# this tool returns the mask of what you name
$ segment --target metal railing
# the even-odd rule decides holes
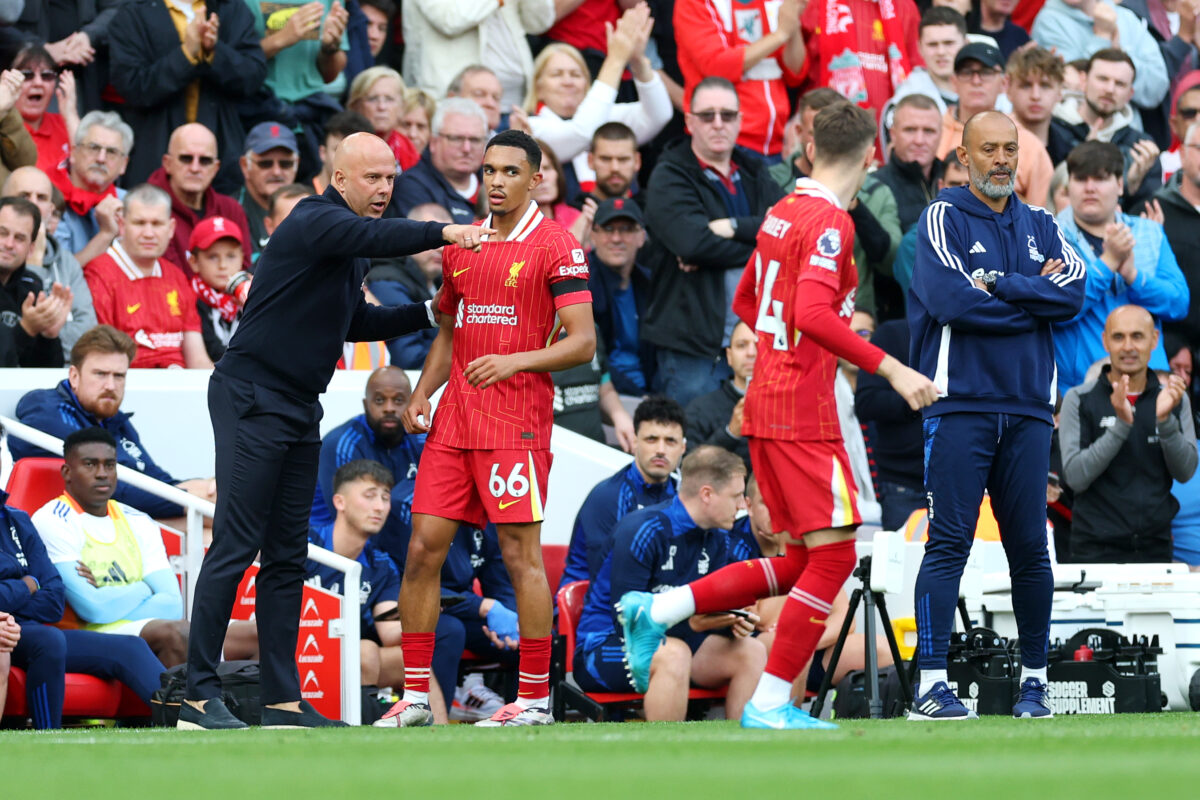
[[[358,602],[362,567],[360,563],[309,543],[307,557],[345,574],[339,619],[330,621],[330,634],[340,637],[342,676],[340,689],[343,721],[358,726],[361,722],[360,651],[360,610]],[[181,558],[184,582],[185,618],[192,616],[195,589],[204,553],[203,539],[204,519],[215,517],[215,505],[209,501],[195,496],[172,485],[154,479],[123,465],[118,465],[118,480],[185,508],[186,528],[182,541]],[[62,440],[1,414],[0,423],[8,434],[54,454],[62,453]]]

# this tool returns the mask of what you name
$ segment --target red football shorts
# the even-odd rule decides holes
[[[412,512],[458,520],[481,529],[488,522],[522,524],[543,521],[549,473],[553,457],[549,450],[467,450],[426,442],[417,472]]]
[[[860,525],[861,519],[857,505],[858,492],[843,443],[839,441],[791,441],[750,437],[749,444],[752,466],[765,502],[771,515],[772,526],[775,531],[786,531],[797,539],[810,531]]]

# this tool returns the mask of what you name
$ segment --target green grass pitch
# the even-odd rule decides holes
[[[1200,794],[1200,716],[1184,713],[1062,717],[1044,722],[993,718],[961,723],[908,723],[902,720],[844,722],[837,732],[792,732],[744,731],[734,723],[714,722],[667,724],[562,724],[542,729],[478,729],[468,726],[406,730],[247,731],[215,734],[156,729],[83,729],[54,732],[0,732],[0,797],[105,800],[200,798],[231,800],[267,798],[342,800],[386,798],[560,798],[568,800],[643,798],[750,800],[781,798],[954,798],[1001,797],[1023,800],[1046,798],[1192,798]]]

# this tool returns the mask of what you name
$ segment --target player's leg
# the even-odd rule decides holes
[[[743,725],[749,727],[833,727],[808,716],[791,705],[793,684],[813,657],[835,599],[856,564],[854,527],[815,530],[805,535],[809,555],[808,564],[787,596],[776,627],[775,638],[766,666],[742,717]]]
[[[21,637],[11,654],[12,664],[26,671],[26,705],[35,729],[56,729],[61,727],[66,671],[66,643],[63,631],[48,625],[37,623],[27,623],[21,625]]]
[[[381,647],[379,643],[368,638],[361,638],[360,643],[360,683],[364,686],[375,686],[388,685],[379,683],[380,674]]]
[[[1053,576],[1047,546],[1045,473],[1049,471],[1049,456],[1052,428],[1050,424],[1030,417],[1005,415],[1005,429],[993,464],[988,486],[1010,569],[1013,606],[1021,649],[1021,692],[1013,716],[1029,718],[1048,718],[1053,716],[1047,700],[1047,649],[1053,593]]]
[[[188,642],[189,624],[184,620],[156,620],[149,620],[141,629],[138,635],[147,642],[152,651],[165,667],[170,668],[186,661]]]
[[[740,719],[745,705],[753,693],[767,661],[767,649],[759,639],[748,637],[728,637],[720,635],[708,635],[703,641],[691,659],[691,683],[706,688],[716,688],[728,684],[725,706],[727,719]]]
[[[148,644],[138,636],[100,633],[82,630],[63,630],[66,648],[65,667],[67,672],[89,674],[100,678],[117,680],[129,687],[138,697],[148,704],[154,692],[159,689],[164,666],[153,654]]]
[[[461,519],[481,527],[486,521],[475,485],[468,451],[426,443],[414,489],[412,522],[413,526],[400,593],[400,611],[403,630],[402,641],[405,667],[404,696],[377,724],[381,726],[426,726],[433,722],[433,713],[430,704],[430,680],[434,663],[440,607],[440,571]]]
[[[541,554],[540,534],[541,522],[497,524],[497,530],[502,557],[512,582],[516,598],[519,631],[518,694],[516,701],[500,711],[490,720],[485,720],[480,724],[492,721],[507,709],[511,712],[519,709],[533,724],[548,724],[553,721],[549,714],[549,678],[553,606]]]
[[[968,719],[977,716],[960,703],[948,687],[947,668],[947,651],[959,594],[960,579],[971,550],[979,512],[999,433],[997,414],[955,413],[930,418],[924,421],[925,484],[930,507],[928,540],[915,587],[914,601],[918,630],[918,662],[920,678],[910,720]]]
[[[405,669],[404,692],[402,700],[385,715],[384,720],[396,717],[400,727],[429,725],[432,721],[429,692],[436,641],[436,629],[439,616],[440,570],[460,524],[455,520],[424,514],[413,514],[413,531],[400,593],[401,620],[403,625],[402,644]]]
[[[513,585],[516,598],[519,632],[518,696],[515,702],[505,706],[492,717],[475,724],[485,727],[500,725],[550,725],[554,719],[549,713],[549,677],[553,605],[542,559],[540,532],[552,457],[549,451],[472,451],[472,470],[479,496],[489,518],[496,524],[502,558]]]
[[[686,716],[693,655],[691,650],[683,640],[672,637],[668,637],[654,655],[651,663],[649,685],[642,700],[646,721],[683,721]]]

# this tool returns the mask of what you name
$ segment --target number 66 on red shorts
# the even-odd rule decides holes
[[[422,454],[417,472],[412,511],[459,521],[481,528],[489,521],[498,524],[525,524],[543,521],[548,478],[553,456],[548,450],[470,450],[453,448],[427,441]]]

